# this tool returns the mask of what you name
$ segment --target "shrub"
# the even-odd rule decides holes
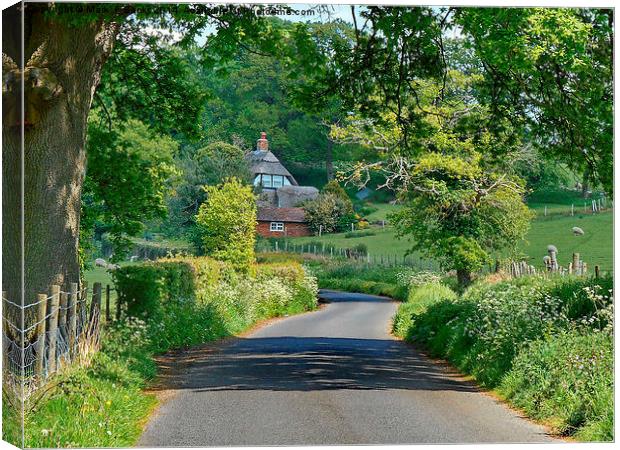
[[[329,233],[339,231],[346,231],[350,226],[350,224],[356,221],[350,200],[345,200],[339,196],[329,192],[323,192],[315,199],[307,202],[303,205],[306,219],[311,230],[315,232],[321,231],[325,233]]]
[[[187,326],[191,328],[192,311],[200,311],[205,314],[204,321],[213,322],[216,315],[225,323],[235,323],[226,332],[232,332],[256,320],[276,314],[313,308],[316,296],[316,282],[311,279],[300,264],[295,262],[261,264],[253,266],[249,274],[238,274],[231,265],[205,257],[170,258],[169,259],[123,267],[113,272],[120,301],[127,306],[127,314],[153,319],[162,322],[177,314],[172,320],[180,320],[187,314]],[[266,308],[265,304],[274,305]]]
[[[418,341],[428,348],[433,355],[446,357],[488,387],[496,388],[515,404],[536,418],[552,420],[558,432],[591,440],[612,440],[613,399],[613,350],[612,339],[613,315],[612,278],[525,277],[497,283],[480,282],[472,286],[459,298],[437,296],[434,303],[426,285],[412,290],[411,299],[400,308],[394,322],[394,329],[401,336]],[[415,307],[421,300],[429,303],[422,308]]]
[[[196,218],[198,229],[203,241],[205,253],[219,260],[230,262],[238,270],[247,271],[255,259],[254,254],[256,218],[256,206],[255,197],[250,186],[244,185],[236,178],[232,178],[219,186],[205,186],[207,197],[206,201],[201,205]]]
[[[343,236],[346,238],[356,238],[376,235],[376,232],[372,230],[366,230],[362,231],[348,232]]]

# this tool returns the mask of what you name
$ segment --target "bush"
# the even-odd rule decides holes
[[[345,231],[350,228],[350,224],[356,221],[351,202],[348,198],[345,201],[342,197],[331,192],[323,192],[315,199],[304,203],[303,207],[305,212],[306,219],[311,230],[317,233],[321,231],[327,233]]]
[[[256,320],[280,314],[312,308],[316,297],[315,282],[310,279],[300,264],[292,261],[284,263],[259,264],[252,267],[249,274],[238,274],[232,265],[206,257],[185,257],[168,259],[120,268],[113,273],[120,301],[127,306],[127,314],[153,319],[159,322],[167,320],[174,311],[180,320],[187,311],[190,321],[192,311],[204,312],[206,324],[214,319],[210,315],[214,314],[226,323],[235,323],[228,331],[232,332]]]
[[[362,231],[348,232],[343,236],[346,238],[356,238],[376,235],[376,232],[372,230],[366,230]]]
[[[471,287],[459,299],[444,294],[434,296],[427,284],[411,290],[409,301],[401,306],[394,321],[394,330],[401,336],[421,342],[434,355],[447,358],[487,387],[496,388],[515,404],[538,419],[553,420],[558,432],[592,440],[608,440],[612,438],[612,335],[613,317],[612,278],[593,279],[568,277],[526,277],[497,283],[481,282]]]
[[[246,272],[254,261],[254,256],[256,217],[256,204],[254,195],[250,186],[244,185],[236,178],[232,178],[219,186],[205,186],[207,197],[206,201],[201,205],[196,218],[199,233],[203,241],[205,253],[216,259],[229,262],[238,270]]]

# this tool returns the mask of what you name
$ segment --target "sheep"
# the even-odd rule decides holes
[[[112,271],[117,269],[121,267],[117,264],[107,264],[106,268],[108,269],[106,270]]]
[[[95,265],[98,267],[106,267],[107,265],[106,261],[105,260],[101,258],[97,258],[95,261]]]
[[[138,260],[139,258],[139,256],[135,255],[134,255],[130,257],[130,262],[134,262]]]
[[[572,231],[575,236],[580,236],[584,235],[584,230],[579,227],[574,227],[573,226]]]

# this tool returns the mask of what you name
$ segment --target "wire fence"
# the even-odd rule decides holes
[[[104,292],[100,283],[95,283],[90,290],[85,282],[79,289],[77,283],[72,283],[68,291],[64,291],[57,284],[50,287],[50,294],[38,294],[35,302],[22,305],[9,298],[6,292],[2,292],[3,309],[2,320],[3,361],[3,381],[5,392],[9,392],[23,399],[28,397],[52,375],[70,364],[88,362],[93,353],[99,348],[102,305],[103,296],[105,291],[105,310],[106,320],[110,321],[110,294],[112,290],[108,285]],[[120,316],[119,303],[116,318]]]
[[[318,256],[333,259],[337,259],[354,261],[372,267],[376,266],[387,267],[392,267],[403,266],[421,270],[427,270],[440,271],[440,266],[438,262],[430,259],[426,259],[415,255],[407,255],[400,253],[386,251],[382,253],[376,254],[369,252],[363,244],[350,247],[338,247],[330,243],[315,241],[309,243],[299,244],[286,240],[280,241],[275,240],[273,241],[267,241],[256,247],[258,253],[290,253],[308,256]]]

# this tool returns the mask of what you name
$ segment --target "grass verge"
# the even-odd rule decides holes
[[[552,278],[530,277],[500,283],[480,282],[470,288],[460,298],[440,284],[423,285],[413,289],[407,302],[402,304],[394,320],[393,329],[397,335],[420,344],[434,356],[447,359],[465,373],[473,375],[480,384],[495,391],[529,416],[551,425],[557,434],[589,441],[613,441],[613,347],[612,278],[592,279],[565,277]]]

